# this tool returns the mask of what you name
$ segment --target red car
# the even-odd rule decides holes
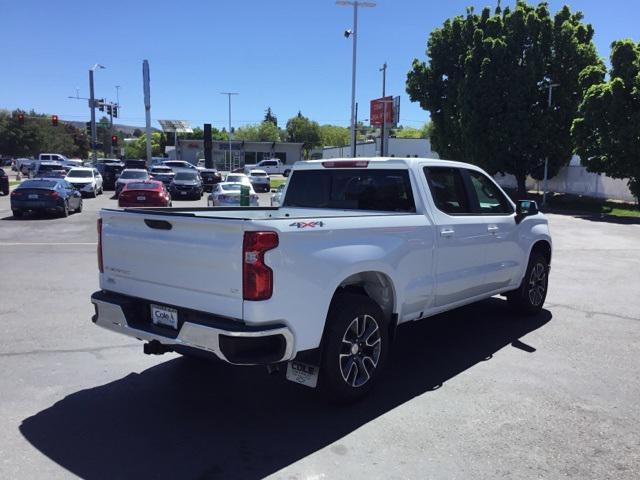
[[[119,207],[166,207],[171,206],[171,196],[162,182],[154,180],[147,180],[145,181],[126,183],[118,198],[118,203]]]

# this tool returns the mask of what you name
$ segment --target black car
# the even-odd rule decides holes
[[[124,163],[124,167],[127,169],[146,169],[147,165],[146,160],[142,159],[127,159]]]
[[[15,189],[11,193],[10,200],[12,212],[14,217],[19,218],[27,211],[42,211],[55,212],[64,217],[68,216],[70,212],[80,212],[82,209],[82,196],[72,185],[63,179],[55,179],[37,178],[24,181]]]
[[[103,179],[103,190],[114,190],[116,183],[117,179],[120,174],[124,169],[124,164],[119,161],[116,160],[112,161],[106,161],[100,162],[96,164],[96,168],[100,173]]]
[[[5,171],[3,170],[5,169],[0,168],[0,192],[4,195],[8,195],[9,193],[9,177]]]
[[[200,169],[199,172],[202,179],[204,191],[207,192],[211,192],[216,184],[222,182],[222,175],[215,169]]]
[[[190,198],[193,199],[200,199],[203,194],[203,186],[201,177],[197,171],[189,171],[186,170],[182,171],[178,171],[175,175],[169,187],[169,191],[173,200]]]

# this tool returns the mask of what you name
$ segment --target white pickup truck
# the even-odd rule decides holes
[[[291,166],[283,163],[277,158],[273,158],[271,159],[263,160],[254,165],[255,164],[245,164],[244,169],[245,174],[249,174],[251,170],[261,170],[265,171],[269,175],[276,175],[278,174],[287,176],[291,170]]]
[[[96,312],[92,319],[97,325],[147,342],[144,353],[206,354],[237,365],[266,364],[273,370],[286,365],[286,378],[313,387],[317,385],[336,397],[350,400],[362,396],[374,385],[385,362],[397,326],[499,294],[505,294],[510,304],[523,314],[537,314],[545,302],[552,244],[546,219],[531,200],[514,204],[494,181],[479,168],[465,163],[430,159],[374,159],[309,161],[296,164],[283,194],[282,207],[192,208],[102,210],[98,221],[100,288],[92,297]]]

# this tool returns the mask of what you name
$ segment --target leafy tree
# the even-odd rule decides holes
[[[22,126],[18,122],[17,117],[19,113],[25,114],[25,111],[17,110],[13,112],[4,111],[0,113],[0,153],[16,157],[28,157],[36,155],[40,148],[40,138],[38,134],[38,126],[30,121],[26,121]]]
[[[146,159],[146,135],[141,135],[143,136],[125,142],[125,157],[134,159],[137,158],[142,158]],[[152,156],[162,156],[164,152],[164,144],[166,140],[163,133],[159,132],[153,132],[151,137],[152,151]]]
[[[350,131],[348,128],[327,124],[320,126],[320,131],[321,145],[326,147],[330,146],[337,147],[343,147],[349,144],[350,140]]]
[[[134,128],[133,135],[135,137],[139,137],[143,135],[144,134],[142,130],[140,128],[136,128],[135,130]]]
[[[277,117],[273,114],[271,109],[269,106],[265,112],[264,122],[270,122],[274,124],[277,128],[278,124]]]
[[[571,158],[573,149],[570,127],[582,97],[584,85],[579,85],[580,74],[586,67],[597,68],[602,64],[592,42],[594,32],[592,26],[583,24],[581,12],[572,13],[566,5],[552,17],[545,2],[535,7],[519,0],[513,9],[496,10],[493,16],[488,8],[478,15],[468,8],[467,15],[446,20],[441,28],[434,30],[429,37],[427,51],[429,63],[414,60],[412,68],[407,77],[407,90],[412,101],[420,102],[421,107],[430,111],[433,126],[431,138],[434,149],[444,158],[459,159],[480,165],[492,173],[501,172],[515,174],[520,195],[525,195],[526,175],[542,178],[545,157],[549,159],[549,176],[554,176]],[[553,92],[553,107],[547,108],[547,86],[550,82],[559,85]]]
[[[400,126],[400,128],[395,131],[395,138],[407,138],[422,139],[426,139],[430,137],[430,123],[425,123],[421,128],[405,127]]]
[[[593,83],[586,90],[585,97],[579,108],[577,116],[573,123],[572,131],[576,145],[576,151],[589,171],[603,173],[615,178],[627,178],[630,190],[640,203],[640,43],[635,43],[631,40],[621,40],[611,43],[611,68],[608,82],[604,80],[604,70],[594,70],[584,71],[582,77],[586,84]]]
[[[308,158],[310,150],[317,146],[321,145],[320,127],[317,122],[312,121],[302,115],[300,111],[296,116],[289,119],[286,124],[287,140],[291,142],[298,142],[303,143],[303,149],[305,152],[305,158]]]

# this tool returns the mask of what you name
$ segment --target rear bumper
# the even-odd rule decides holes
[[[149,301],[106,291],[98,291],[92,295],[91,300],[95,307],[96,314],[91,318],[95,324],[109,330],[145,341],[157,341],[168,347],[187,347],[214,354],[220,359],[231,364],[244,365],[270,364],[290,360],[293,356],[294,336],[286,325],[279,324],[257,327],[247,325],[239,320],[231,320],[203,312],[177,308],[179,317],[187,319],[179,321],[178,331],[151,323],[149,312]]]

